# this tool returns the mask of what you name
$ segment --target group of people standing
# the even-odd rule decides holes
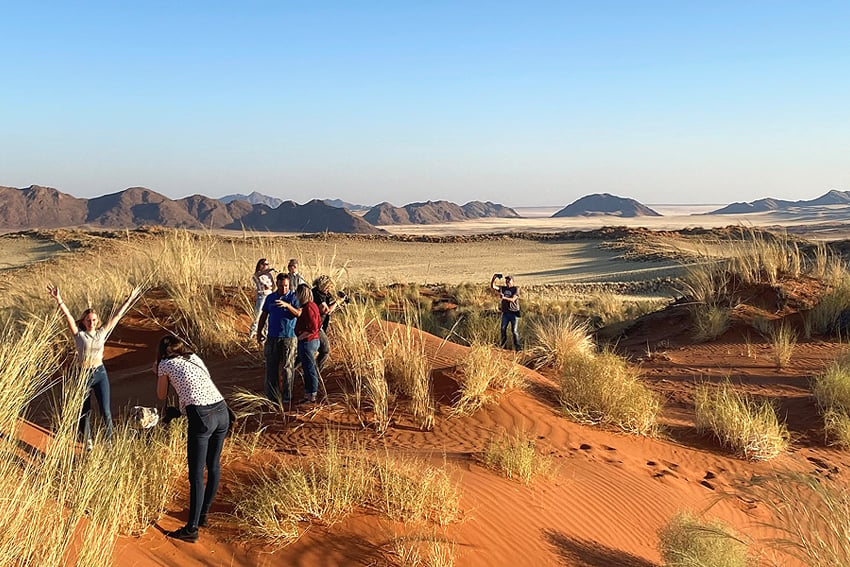
[[[330,315],[340,305],[333,294],[333,282],[328,276],[323,275],[316,278],[312,290],[298,271],[298,261],[292,258],[287,265],[287,273],[282,272],[274,276],[275,271],[265,259],[259,259],[253,278],[257,291],[254,320],[250,333],[262,345],[266,362],[265,381],[265,393],[269,400],[276,403],[288,404],[292,402],[293,381],[296,367],[301,365],[304,381],[304,397],[300,403],[313,403],[317,400],[320,372],[330,352],[329,343],[326,332]],[[275,290],[268,289],[263,285],[267,281],[275,281]]]
[[[286,273],[276,273],[266,259],[259,259],[253,277],[257,293],[254,317],[250,332],[263,347],[265,359],[265,395],[274,403],[291,404],[295,366],[300,363],[303,373],[305,394],[302,403],[314,403],[317,398],[321,370],[330,351],[326,332],[331,314],[347,300],[343,294],[334,294],[332,279],[324,275],[317,277],[312,288],[299,273],[297,259],[290,259]],[[166,400],[170,386],[177,392],[181,414],[188,420],[187,455],[190,501],[187,523],[179,529],[165,533],[170,537],[190,542],[198,541],[198,528],[206,525],[208,514],[220,480],[220,457],[232,416],[221,393],[215,385],[205,364],[183,339],[168,334],[160,340],[153,370],[157,376],[156,393],[160,402]],[[86,309],[79,320],[75,320],[62,298],[58,287],[50,285],[48,290],[64,316],[75,343],[79,368],[85,381],[86,392],[79,425],[80,433],[87,448],[92,450],[91,418],[91,396],[96,397],[103,416],[106,441],[112,440],[112,425],[109,381],[103,361],[104,347],[110,334],[141,293],[137,286],[103,326],[95,309]],[[495,273],[489,286],[500,293],[502,315],[501,332],[502,348],[507,346],[507,327],[511,327],[514,349],[521,349],[517,327],[519,292],[511,276],[506,276],[502,286],[495,281],[503,276]]]

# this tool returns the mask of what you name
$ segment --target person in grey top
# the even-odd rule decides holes
[[[112,423],[110,401],[110,390],[108,378],[103,362],[103,358],[105,342],[120,320],[139,296],[140,288],[135,286],[127,299],[112,316],[105,325],[101,326],[97,312],[90,308],[85,310],[79,320],[75,320],[62,298],[58,287],[49,284],[48,289],[50,294],[56,301],[65,318],[76,345],[77,359],[82,376],[86,379],[86,393],[79,424],[80,433],[89,449],[92,447],[91,422],[91,399],[92,393],[96,397],[103,417],[106,439],[110,441],[112,434]]]
[[[303,276],[298,272],[298,263],[297,259],[293,258],[288,261],[287,269],[289,281],[289,289],[294,292],[298,287],[299,285],[307,283]]]

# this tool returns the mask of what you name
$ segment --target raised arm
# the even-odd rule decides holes
[[[66,319],[67,323],[72,335],[76,335],[79,329],[78,328],[76,322],[61,297],[58,287],[48,284],[48,290],[51,296],[56,300],[59,307]]]
[[[494,274],[491,279],[490,284],[490,286],[493,290],[500,291],[500,286],[499,286],[495,283],[498,276],[498,274]]]
[[[126,313],[141,293],[141,289],[139,286],[135,286],[126,300],[108,322],[105,327],[107,333],[111,333],[119,321]]]

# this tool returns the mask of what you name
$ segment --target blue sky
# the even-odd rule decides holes
[[[650,203],[722,203],[766,197],[813,198],[831,189],[850,190],[850,2],[715,1],[411,2],[8,2],[0,0],[0,186],[48,185],[82,198],[142,185],[173,198],[199,193],[211,196],[254,191],[302,202],[318,196],[369,205],[388,200],[397,205],[430,199],[491,200],[513,206],[563,206],[588,193],[608,192]]]

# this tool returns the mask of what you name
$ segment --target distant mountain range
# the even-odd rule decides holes
[[[442,200],[412,203],[398,208],[387,202],[382,203],[371,208],[362,218],[374,225],[423,224],[433,224],[491,217],[508,218],[520,218],[519,214],[511,208],[490,202],[472,201],[461,206],[448,201]]]
[[[226,195],[217,199],[224,203],[229,203],[238,200],[246,201],[252,204],[262,204],[272,208],[276,208],[285,201],[284,200],[254,191],[248,195],[242,194],[236,194]],[[351,211],[364,211],[369,210],[369,206],[353,204],[339,199],[322,199],[321,201],[329,206],[337,208],[345,208]]]
[[[831,190],[820,197],[809,200],[804,200],[792,201],[768,198],[758,200],[750,202],[737,202],[705,214],[742,214],[785,210],[795,208],[806,208],[833,205],[850,205],[850,191],[845,191]]]
[[[584,196],[552,215],[552,218],[561,217],[572,217],[605,215],[623,217],[656,216],[662,216],[652,209],[631,198],[619,197],[606,193]]]
[[[91,199],[77,198],[49,187],[31,186],[27,188],[0,187],[0,229],[54,228],[86,225],[100,227],[127,228],[145,225],[157,225],[176,228],[242,229],[279,232],[319,232],[376,233],[383,232],[347,210],[330,206],[316,199],[300,206],[292,201],[284,201],[274,208],[264,204],[253,204],[244,200],[234,200],[227,203],[201,195],[174,200],[143,187],[137,187]]]

